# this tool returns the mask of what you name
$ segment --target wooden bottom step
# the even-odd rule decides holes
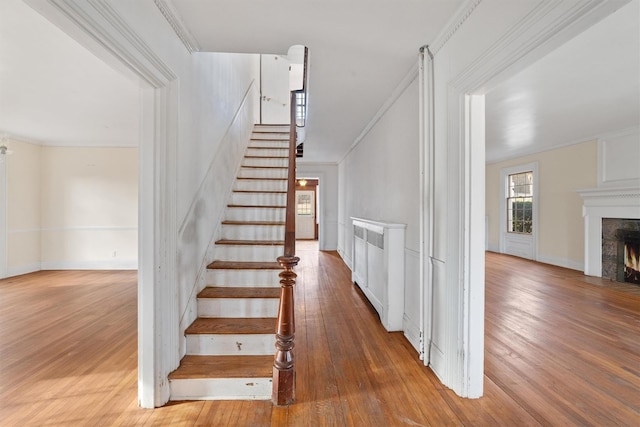
[[[169,375],[171,391],[171,400],[270,400],[272,391],[273,355],[257,356],[195,356],[187,355],[182,359],[180,367]]]

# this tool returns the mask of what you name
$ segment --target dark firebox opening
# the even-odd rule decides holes
[[[629,283],[640,284],[640,232],[633,232],[627,231],[623,233],[622,241],[623,243],[622,264],[623,280]]]
[[[610,218],[602,218],[602,277],[612,280],[640,285],[638,278],[639,273],[637,271],[640,267],[633,262],[634,253],[636,261],[640,253],[640,219]]]

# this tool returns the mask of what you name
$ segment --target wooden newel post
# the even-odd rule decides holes
[[[295,369],[293,353],[295,330],[294,301],[294,287],[297,275],[292,269],[299,263],[299,258],[294,256],[280,256],[278,261],[284,270],[279,274],[281,287],[280,298],[276,330],[276,352],[274,360],[273,375],[272,402],[276,405],[280,406],[292,404],[295,400]]]

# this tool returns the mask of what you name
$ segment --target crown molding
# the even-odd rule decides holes
[[[602,0],[586,0],[571,3],[552,0],[543,0],[534,7],[493,44],[483,52],[462,72],[451,82],[451,86],[455,87],[466,93],[485,92],[493,86],[520,71],[606,16],[623,6],[628,0],[613,2]]]
[[[155,4],[165,18],[185,47],[189,53],[198,52],[200,51],[200,47],[196,39],[187,28],[173,4],[170,0],[154,0]]]
[[[434,56],[440,50],[459,29],[469,17],[481,2],[483,0],[468,0],[466,3],[462,4],[449,21],[445,24],[444,28],[429,46],[432,53]]]
[[[155,88],[163,87],[177,78],[170,68],[153,51],[134,30],[133,26],[129,24],[107,0],[25,0],[44,13],[46,17],[50,16],[44,8],[49,8],[75,24],[80,31],[76,31],[74,35],[79,35],[86,44],[97,45],[105,52],[120,60],[129,70]],[[52,16],[52,21],[57,20]]]

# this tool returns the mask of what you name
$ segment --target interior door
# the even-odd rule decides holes
[[[290,120],[290,115],[289,106],[290,102],[289,77],[289,62],[287,58],[279,55],[261,55],[261,90],[262,94],[261,103],[261,122],[264,124],[288,124]]]
[[[312,190],[296,190],[296,239],[315,239],[315,192]]]

